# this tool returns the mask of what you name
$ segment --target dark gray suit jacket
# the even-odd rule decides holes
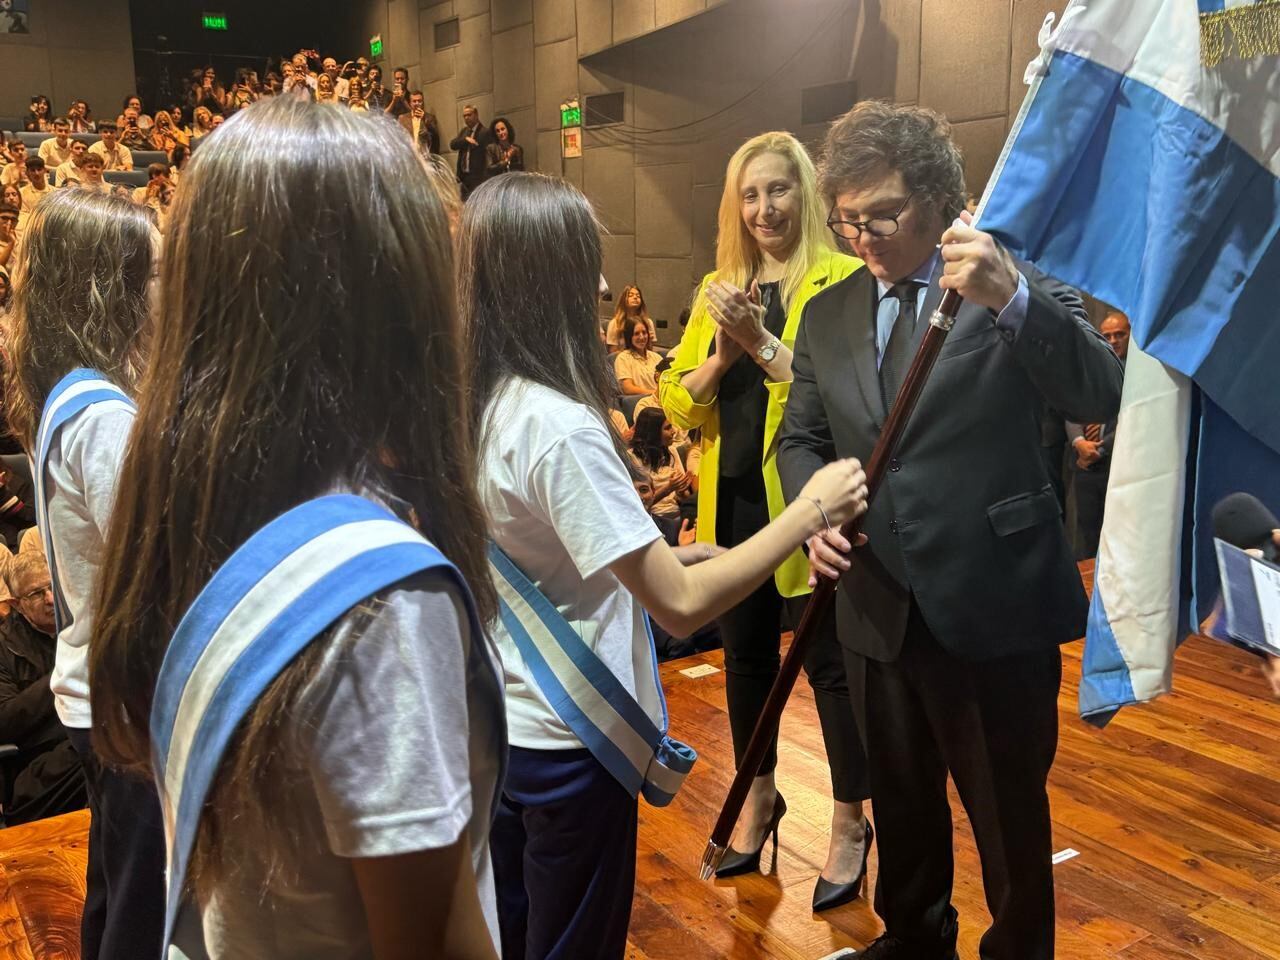
[[[1087,602],[1040,451],[1041,412],[1046,404],[1073,420],[1095,422],[1113,419],[1119,407],[1123,370],[1107,343],[1089,323],[1078,294],[1023,263],[1018,266],[1030,283],[1026,322],[1015,339],[995,328],[993,312],[973,304],[963,304],[863,528],[870,539],[841,581],[836,601],[839,636],[847,648],[883,662],[895,659],[902,648],[912,593],[931,632],[949,653],[966,660],[985,660],[1067,642],[1084,634]],[[864,268],[809,300],[794,348],[793,379],[781,432],[778,465],[786,497],[793,498],[816,470],[837,457],[856,456],[866,464],[885,420],[875,352],[877,284]],[[942,294],[934,279],[923,304],[916,338],[920,339]]]

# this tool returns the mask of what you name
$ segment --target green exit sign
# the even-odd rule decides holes
[[[375,59],[381,57],[383,53],[383,42],[380,35],[376,35],[370,38],[370,56]]]
[[[226,15],[222,13],[210,13],[206,12],[202,14],[202,25],[204,29],[215,31],[224,31],[228,30],[228,21]]]
[[[581,125],[581,109],[575,102],[574,104],[562,106],[561,111],[561,121],[562,129]]]

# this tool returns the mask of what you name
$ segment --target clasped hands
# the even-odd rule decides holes
[[[758,283],[753,280],[748,293],[728,283],[717,279],[710,282],[705,291],[709,313],[718,326],[715,336],[716,354],[725,364],[732,363],[745,353],[755,354],[770,336],[764,326],[765,309],[762,305]]]

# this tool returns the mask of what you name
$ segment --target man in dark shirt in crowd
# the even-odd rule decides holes
[[[54,606],[49,570],[41,552],[15,554],[6,576],[15,609],[0,622],[0,743],[15,744],[20,752],[4,767],[5,786],[4,823],[8,826],[76,810],[86,806],[86,790],[80,763],[56,714],[49,681],[55,658]]]

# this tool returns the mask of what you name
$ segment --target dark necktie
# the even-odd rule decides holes
[[[913,345],[917,314],[917,284],[908,281],[895,284],[884,297],[899,299],[899,310],[881,361],[880,374],[883,401],[887,412],[891,408],[913,359]]]

